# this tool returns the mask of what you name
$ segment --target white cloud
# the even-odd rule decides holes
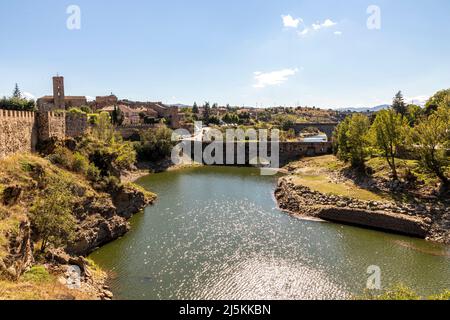
[[[430,97],[431,96],[425,95],[422,95],[414,97],[409,97],[405,98],[405,100],[407,103],[416,104],[422,106],[424,106]]]
[[[22,97],[23,98],[27,100],[36,100],[36,99],[35,95],[32,94],[28,92],[23,92],[21,93]]]
[[[295,19],[290,15],[284,15],[280,16],[282,17],[284,27],[289,28],[298,28],[299,24],[304,21],[300,18]]]
[[[309,33],[310,29],[309,28],[305,28],[303,31],[299,31],[298,34],[301,36],[305,36]]]
[[[341,31],[335,31],[334,34],[339,36],[343,34],[342,33]]]
[[[254,72],[254,78],[257,82],[252,86],[255,88],[263,88],[268,86],[279,85],[287,81],[289,77],[295,75],[299,70],[298,68],[292,69],[289,68],[275,71],[266,73],[260,72]]]
[[[326,19],[323,23],[318,22],[312,25],[312,28],[315,30],[319,30],[323,28],[329,28],[334,26],[338,24],[334,22],[330,19]]]

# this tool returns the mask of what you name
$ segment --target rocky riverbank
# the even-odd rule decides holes
[[[450,244],[450,209],[441,203],[428,204],[408,203],[398,203],[390,201],[366,201],[343,196],[322,193],[295,183],[293,175],[280,178],[275,194],[280,208],[294,215],[314,217],[329,221],[388,231],[426,239],[432,241]]]
[[[25,290],[24,295],[38,299],[42,297],[46,299],[112,299],[112,294],[105,284],[106,274],[85,258],[97,248],[122,236],[130,229],[128,219],[155,201],[156,196],[131,183],[116,184],[108,190],[102,191],[94,188],[86,178],[54,165],[47,160],[34,155],[18,155],[1,161],[0,178],[0,298],[2,298],[2,289],[6,299],[7,297],[23,299],[19,290]],[[73,216],[76,224],[75,236],[64,249],[49,247],[44,254],[39,251],[41,237],[32,223],[29,212],[38,197],[42,197],[41,188],[51,189],[55,185],[60,185],[69,190]],[[46,281],[56,281],[51,285],[58,289],[54,296],[50,288],[46,294],[39,292],[39,287],[45,287],[44,283],[23,282],[25,278],[35,278],[36,267],[39,277],[45,275]],[[79,271],[78,283],[75,287],[71,286],[73,269]]]

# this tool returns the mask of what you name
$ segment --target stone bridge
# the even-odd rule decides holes
[[[308,128],[316,128],[327,135],[328,139],[328,141],[331,141],[332,136],[335,130],[338,125],[338,123],[295,123],[292,128],[295,130],[296,134],[298,134],[304,130]]]
[[[214,146],[216,151],[222,154],[222,158],[219,162],[207,163],[210,165],[227,165],[231,166],[240,165],[249,166],[252,159],[250,159],[252,153],[251,149],[255,150],[258,157],[264,158],[272,156],[272,144],[268,141],[266,148],[260,148],[259,142],[205,142],[185,140],[181,142],[186,146],[184,150],[187,151],[188,155],[192,160],[206,164],[202,159],[197,159],[195,154],[197,149],[200,153],[196,153],[201,157],[206,148],[210,148]],[[332,153],[332,142],[299,142],[280,142],[277,144],[278,148],[279,163],[282,167],[292,161],[298,160],[302,157],[323,155]]]

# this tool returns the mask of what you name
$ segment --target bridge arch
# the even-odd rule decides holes
[[[327,135],[328,141],[331,141],[333,134],[335,130],[338,125],[338,123],[297,123],[292,126],[297,135],[298,134],[299,134],[304,130],[308,128],[316,128]]]

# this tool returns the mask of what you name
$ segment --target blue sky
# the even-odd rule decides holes
[[[22,90],[38,97],[52,92],[51,77],[57,73],[65,76],[66,94],[94,96],[114,93],[121,98],[191,104],[207,101],[223,104],[270,106],[299,104],[327,108],[372,106],[390,102],[396,91],[402,90],[407,98],[423,99],[438,90],[450,87],[450,0],[413,1],[407,0],[311,0],[307,1],[297,0],[146,0],[94,0],[5,0],[0,2],[0,95],[11,95],[14,83],[18,82]],[[68,5],[78,5],[81,10],[81,30],[70,30],[65,26],[69,16],[66,12]],[[381,15],[381,30],[370,30],[367,26],[368,15],[367,8],[371,5],[378,5]]]

